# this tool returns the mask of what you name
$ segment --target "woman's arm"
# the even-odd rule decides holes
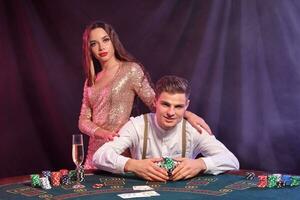
[[[151,111],[155,111],[153,103],[155,98],[155,93],[153,89],[150,85],[149,82],[142,69],[138,64],[134,63],[134,64],[131,69],[132,73],[132,77],[133,87],[136,93],[149,108]],[[185,116],[184,116],[191,125],[195,128],[201,133],[202,131],[200,127],[204,128],[209,134],[213,134],[210,128],[202,118],[193,113],[189,111],[186,111]]]
[[[95,132],[100,128],[96,125],[96,124],[92,122],[92,108],[89,102],[88,93],[88,91],[87,80],[84,85],[83,93],[83,97],[82,102],[81,109],[79,117],[78,126],[81,132],[90,136],[93,137]]]
[[[141,67],[137,63],[133,63],[133,64],[131,67],[131,76],[132,86],[134,91],[138,96],[148,107],[151,111],[155,111],[154,106],[155,93],[149,82],[149,81],[145,75],[144,72]]]

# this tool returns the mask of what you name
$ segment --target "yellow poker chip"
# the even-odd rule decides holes
[[[96,185],[95,183],[92,187],[96,189],[102,188],[104,185],[105,184],[98,183]]]

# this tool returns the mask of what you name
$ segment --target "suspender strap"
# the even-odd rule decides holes
[[[182,128],[182,156],[184,159],[186,152],[186,121],[187,120],[183,119]]]
[[[148,121],[147,114],[145,114],[143,115],[144,119],[144,125],[145,123],[144,133],[143,146],[142,159],[145,159],[146,157],[147,146],[148,130]]]
[[[145,114],[143,115],[144,119],[144,125],[145,123],[144,132],[143,146],[142,159],[144,159],[146,158],[147,146],[148,130],[148,121],[147,114]],[[183,119],[182,128],[182,156],[184,159],[186,152],[186,121],[187,120]]]

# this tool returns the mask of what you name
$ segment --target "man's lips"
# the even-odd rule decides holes
[[[101,52],[103,53],[99,53],[100,58],[101,57],[105,57],[108,53],[109,52]]]
[[[175,120],[175,118],[171,118],[164,116],[166,117],[164,117],[167,122],[171,122]]]

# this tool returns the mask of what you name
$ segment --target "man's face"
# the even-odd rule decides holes
[[[174,127],[181,121],[188,106],[189,102],[189,101],[184,93],[180,93],[172,94],[166,92],[162,92],[159,96],[155,101],[156,112],[156,116],[158,124],[162,129],[167,130],[168,130]]]

